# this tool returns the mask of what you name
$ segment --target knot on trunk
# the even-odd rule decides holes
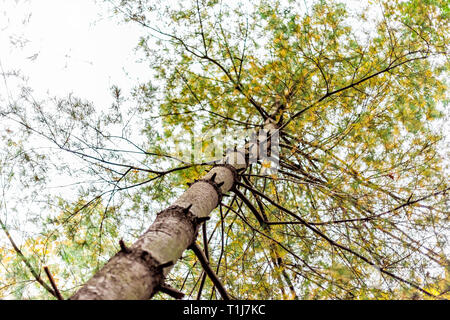
[[[216,167],[224,167],[226,168],[232,173],[233,177],[233,183],[230,189],[232,190],[235,187],[236,183],[240,181],[240,177],[238,171],[233,165],[226,163],[223,163],[219,164],[215,164],[213,168]]]

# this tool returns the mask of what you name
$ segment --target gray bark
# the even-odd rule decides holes
[[[199,225],[204,217],[208,216],[213,209],[219,204],[221,194],[230,190],[234,183],[234,168],[240,166],[216,166],[201,179],[190,186],[170,207],[159,213],[150,228],[129,248],[124,248],[109,260],[107,264],[77,292],[69,299],[74,300],[96,300],[100,299],[117,300],[134,299],[139,300],[151,298],[163,283],[165,275],[170,271],[170,263],[175,263],[186,249],[195,241]],[[209,180],[216,173],[214,181]],[[236,156],[241,157],[241,153]]]
[[[195,241],[199,225],[218,205],[222,194],[228,192],[233,186],[237,170],[246,168],[247,164],[245,159],[252,147],[253,143],[232,152],[220,162],[225,163],[215,166],[200,180],[191,185],[170,207],[160,212],[152,225],[133,245],[128,248],[122,246],[122,250],[110,259],[102,269],[98,272],[78,291],[69,299],[74,300],[126,300],[130,299],[139,300],[149,299],[157,292],[163,284],[165,277],[171,269],[171,265],[176,263],[186,249]],[[264,129],[273,129],[272,123],[268,122]]]

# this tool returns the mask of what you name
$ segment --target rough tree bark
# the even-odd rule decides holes
[[[237,171],[247,169],[249,156],[259,156],[261,140],[260,134],[256,142],[247,143],[244,147],[230,152],[227,157],[221,160],[201,179],[192,184],[171,206],[158,213],[156,219],[150,227],[133,245],[128,248],[121,242],[121,250],[77,292],[69,299],[74,300],[125,300],[129,299],[140,300],[149,299],[160,290],[164,283],[164,279],[185,250],[189,248],[196,240],[199,225],[207,219],[214,208],[219,205],[223,194],[231,190],[238,176]],[[276,124],[269,119],[264,126],[264,130],[276,130]]]

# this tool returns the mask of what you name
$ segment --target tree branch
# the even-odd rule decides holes
[[[205,272],[209,277],[218,290],[224,300],[230,300],[230,297],[226,290],[224,286],[216,274],[211,268],[207,259],[205,255],[199,246],[194,242],[190,247],[190,248],[195,254],[199,260]]]

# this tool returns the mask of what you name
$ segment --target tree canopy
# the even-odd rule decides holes
[[[232,136],[242,131],[262,128],[269,119],[279,127],[278,171],[264,175],[265,162],[254,163],[240,175],[240,182],[211,214],[211,219],[205,223],[198,241],[231,298],[245,299],[446,299],[450,297],[448,146],[443,126],[448,122],[448,81],[449,5],[447,1],[431,0],[349,2],[329,1],[306,2],[265,0],[236,2],[192,0],[173,2],[150,0],[113,0],[106,2],[124,21],[142,26],[142,40],[137,44],[153,80],[138,85],[130,94],[112,86],[113,105],[106,109],[72,95],[54,98],[34,97],[32,90],[23,86],[20,97],[2,103],[0,111],[4,128],[0,162],[3,195],[0,221],[5,236],[1,248],[0,297],[49,297],[55,294],[42,270],[47,264],[63,296],[68,297],[91,277],[119,248],[119,239],[131,244],[152,223],[158,211],[170,204],[192,182],[211,169],[211,163],[201,158],[191,159],[179,158],[175,148],[191,149],[190,135]],[[167,283],[194,299],[219,299],[221,295],[205,273],[194,252],[187,251],[168,276]],[[71,193],[59,193],[45,187],[56,175],[73,184]],[[14,234],[25,233],[23,243],[16,243]],[[168,299],[163,292],[154,298]],[[203,140],[202,151],[209,146]]]

